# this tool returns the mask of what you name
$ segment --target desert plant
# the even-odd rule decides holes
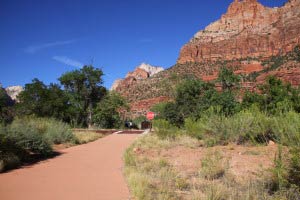
[[[187,132],[187,134],[198,139],[202,139],[203,138],[203,134],[201,124],[199,123],[195,120],[191,118],[189,118],[185,119],[185,121],[184,126]]]
[[[205,189],[206,196],[206,200],[224,200],[228,199],[229,196],[227,190],[226,192],[226,188],[224,186],[216,184],[212,184],[208,185]]]
[[[83,144],[94,141],[104,136],[103,135],[103,134],[98,133],[91,131],[74,131],[73,133],[75,137],[75,139],[74,143],[79,144]]]
[[[300,144],[300,114],[291,111],[286,113],[285,113],[275,116],[272,117],[272,133],[273,131],[276,136],[278,141],[279,142],[284,145],[291,146],[299,146]]]
[[[153,120],[153,127],[157,136],[163,139],[170,138],[175,138],[178,134],[178,128],[177,128],[173,126],[166,120],[163,119]]]
[[[27,121],[26,120],[16,119],[7,129],[7,137],[9,140],[14,141],[16,145],[23,149],[24,149],[33,153],[39,154],[42,156],[47,156],[52,153],[52,150],[51,145],[47,139],[40,133],[38,128],[31,123],[27,123]]]
[[[19,166],[21,162],[21,160],[24,160],[28,154],[27,152],[16,144],[16,142],[8,138],[7,135],[6,131],[2,126],[2,129],[0,125],[0,172],[11,169],[11,168],[15,168]]]
[[[45,138],[52,144],[58,144],[70,142],[74,142],[75,138],[69,126],[65,123],[52,119],[39,119],[37,123],[40,123],[44,128],[46,130],[44,134],[45,134]]]
[[[272,169],[272,173],[271,188],[269,188],[273,191],[284,190],[288,185],[287,177],[288,173],[286,164],[284,163],[283,156],[282,147],[283,146],[279,145],[277,154],[275,155],[274,162],[274,168]]]
[[[221,153],[222,152],[216,151],[209,151],[201,161],[201,163],[200,176],[201,176],[209,180],[217,179],[223,176],[224,176],[225,173],[227,169],[226,162]]]
[[[58,144],[70,142],[73,142],[75,138],[69,126],[66,124],[57,120],[48,118],[43,118],[28,117],[24,118],[20,118],[15,120],[14,121],[8,128],[9,129],[20,129],[23,125],[30,129],[34,132],[39,135],[46,141],[50,144]]]
[[[289,183],[296,185],[299,187],[300,187],[300,151],[299,147],[295,147],[290,150],[291,156],[290,165],[288,171],[288,179]]]

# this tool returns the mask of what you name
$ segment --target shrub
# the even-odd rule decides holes
[[[155,131],[158,136],[159,137],[163,139],[170,138],[175,138],[178,133],[178,129],[170,124],[169,122],[163,119],[153,120],[153,127]]]
[[[94,110],[93,121],[95,125],[101,128],[119,128],[122,126],[123,122],[120,115],[119,111],[124,111],[126,110],[128,106],[124,98],[119,95],[120,94],[113,92],[111,92],[105,96],[100,102]]]
[[[53,144],[58,144],[70,142],[74,142],[75,138],[76,139],[71,130],[69,126],[65,123],[52,119],[42,119],[38,120],[44,127],[46,129],[45,136],[48,141]]]
[[[220,151],[212,151],[210,153],[209,151],[201,161],[201,165],[200,176],[210,180],[215,179],[217,179],[223,176],[224,176],[225,173],[227,168],[226,163]]]
[[[268,143],[269,139],[275,140],[275,136],[272,134],[271,127],[271,123],[270,118],[263,113],[262,113],[255,107],[253,107],[248,110],[245,110],[238,113],[231,118],[228,119],[229,123],[228,127],[232,127],[232,131],[236,141],[239,143],[243,143],[249,141],[253,143]]]
[[[73,135],[71,130],[69,126],[66,124],[62,122],[58,121],[54,119],[44,118],[19,118],[21,119],[16,119],[9,127],[9,129],[21,129],[22,126],[26,126],[24,127],[30,129],[35,133],[41,136],[35,136],[37,137],[41,137],[46,141],[51,144],[59,144],[63,143],[72,142],[75,140],[75,136]]]
[[[201,127],[199,122],[198,124],[196,120],[195,122],[195,120],[191,118],[189,118],[185,119],[185,121],[184,126],[187,132],[187,134],[198,139],[202,139],[203,137],[203,132],[201,131]]]
[[[299,188],[300,184],[300,151],[299,147],[297,148],[293,148],[290,150],[291,156],[290,164],[288,174],[288,179],[290,183],[298,186]]]
[[[76,139],[75,139],[74,143],[79,144],[83,144],[94,141],[102,137],[103,137],[103,135],[99,133],[91,131],[74,131],[74,133],[72,134],[74,134]]]
[[[283,157],[282,146],[279,146],[278,148],[278,152],[275,156],[274,161],[274,167],[272,170],[272,177],[271,188],[269,188],[273,191],[282,190],[288,185],[287,176],[288,174],[286,165],[284,162]]]
[[[20,165],[20,160],[26,158],[26,151],[19,147],[15,142],[10,139],[7,138],[7,134],[5,129],[4,128],[0,126],[0,172],[11,169],[11,168],[15,168]]]
[[[283,145],[292,146],[300,146],[300,114],[299,114],[292,111],[276,116],[273,117],[272,124],[272,130],[277,137],[278,138],[278,142],[282,143]]]
[[[23,149],[32,153],[39,154],[42,156],[48,156],[52,153],[52,149],[51,144],[57,144],[75,141],[75,137],[72,133],[68,125],[53,119],[39,118],[21,118],[13,121],[12,124],[7,127],[6,139],[15,143],[15,145],[22,149]]]
[[[297,119],[297,115],[296,112],[294,117],[292,113],[290,115],[295,120],[287,120],[289,119],[282,120],[273,116],[269,116],[259,111],[258,107],[251,107],[250,109],[241,111],[231,116],[226,116],[219,113],[217,108],[212,108],[202,115],[202,116],[197,122],[190,119],[185,120],[185,126],[188,134],[200,139],[203,138],[207,146],[213,146],[217,144],[226,144],[230,142],[234,142],[239,144],[248,142],[257,143],[266,143],[270,140],[278,141],[283,140],[287,140],[291,137],[295,141],[299,141],[297,129],[293,128]],[[285,127],[284,131],[282,127]]]
[[[32,123],[28,123],[28,121],[26,120],[17,119],[8,127],[7,132],[7,136],[8,140],[14,141],[17,146],[33,153],[39,154],[43,156],[47,156],[52,153],[52,150],[51,145],[47,139],[41,134],[39,129]]]

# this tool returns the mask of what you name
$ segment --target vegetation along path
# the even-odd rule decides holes
[[[123,166],[122,157],[124,151],[137,136],[136,134],[113,134],[96,141],[83,145],[77,146],[62,150],[62,154],[52,159],[47,160],[35,165],[11,171],[0,175],[0,199],[11,200],[16,199],[29,200],[54,200],[58,199],[87,200],[91,200],[95,199],[100,200],[116,200],[129,199],[129,191],[123,177],[122,170]]]

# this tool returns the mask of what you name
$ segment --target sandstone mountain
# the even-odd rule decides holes
[[[164,70],[164,68],[150,65],[151,64],[142,63],[138,66],[137,66],[133,72],[129,72],[124,79],[116,79],[111,88],[111,90],[115,90],[118,91],[118,87],[120,89],[124,87],[128,86],[140,80],[146,79]]]
[[[138,68],[133,72],[129,73],[125,79],[119,82],[115,90],[128,99],[131,104],[131,112],[129,116],[134,117],[145,114],[153,105],[157,103],[171,100],[174,96],[176,85],[186,78],[192,77],[201,79],[205,81],[211,81],[217,78],[220,68],[225,66],[231,69],[242,77],[242,85],[244,89],[251,90],[255,90],[258,84],[262,84],[268,75],[274,75],[287,82],[291,82],[294,85],[300,85],[300,0],[290,0],[281,7],[277,8],[272,8],[266,7],[255,0],[235,0],[230,5],[226,13],[220,19],[209,25],[203,30],[198,32],[194,36],[187,44],[183,46],[176,64],[168,69],[151,76],[140,68]]]
[[[222,16],[221,19],[211,24],[204,29],[200,31],[182,48],[178,59],[178,63],[195,62],[222,60],[229,60],[250,57],[268,57],[288,52],[292,50],[295,46],[300,44],[300,37],[299,33],[300,23],[300,0],[290,0],[283,6],[279,8],[271,8],[265,7],[255,0],[235,0],[229,7],[227,13]]]
[[[17,101],[18,101],[17,98],[17,97],[20,93],[21,92],[24,90],[22,86],[10,86],[6,88],[5,87],[6,92],[10,97],[12,100]]]

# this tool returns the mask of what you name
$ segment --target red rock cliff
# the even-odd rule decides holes
[[[223,60],[229,60],[250,57],[269,57],[273,55],[281,54],[292,50],[295,46],[300,44],[300,0],[290,0],[283,6],[279,8],[273,8],[265,7],[255,0],[235,0],[229,7],[227,13],[222,16],[220,20],[216,21],[194,35],[190,42],[183,46],[178,59],[177,63],[196,62]]]

